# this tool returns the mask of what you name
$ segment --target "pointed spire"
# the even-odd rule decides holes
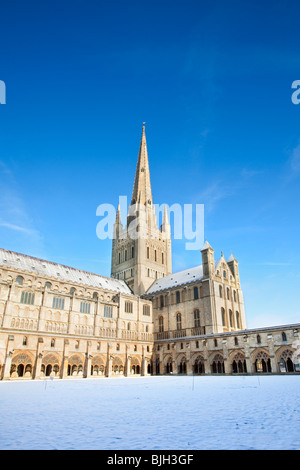
[[[120,208],[120,204],[118,204],[117,212],[116,216],[116,220],[115,222],[116,224],[120,224],[121,222],[121,217]]]
[[[201,252],[207,250],[207,249],[211,249],[212,251],[212,248],[210,244],[209,244],[207,240],[206,240],[201,250],[200,250]]]
[[[170,237],[171,235],[171,229],[168,216],[167,205],[164,206],[164,211],[162,224],[161,227],[161,232],[165,235],[163,236]]]
[[[167,210],[167,206],[165,204],[164,210],[163,221],[163,225],[169,224],[168,214]]]
[[[133,191],[132,195],[131,204],[136,204],[138,203],[143,205],[148,204],[152,205],[152,192],[151,187],[149,165],[147,148],[145,130],[145,126],[143,125],[142,135],[140,145],[135,177]]]

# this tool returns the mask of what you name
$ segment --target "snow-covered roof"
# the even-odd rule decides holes
[[[212,248],[210,244],[209,244],[207,240],[206,240],[201,250],[199,251],[203,251],[207,249]]]
[[[120,293],[131,294],[131,290],[124,281],[111,278],[88,272],[48,261],[6,250],[0,248],[0,264],[5,266],[30,272],[39,275],[73,283],[81,284],[96,288],[100,288]]]
[[[203,278],[203,270],[202,265],[182,271],[161,278],[156,280],[150,287],[146,293],[147,294],[151,294],[158,291],[169,289],[173,287],[178,286],[199,280]]]

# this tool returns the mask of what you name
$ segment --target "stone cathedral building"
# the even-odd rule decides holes
[[[226,259],[223,254],[216,260],[212,246],[206,241],[199,254],[202,265],[172,274],[171,229],[166,208],[161,227],[157,225],[153,202],[145,131],[143,127],[131,201],[125,226],[121,222],[120,207],[117,212],[114,230],[110,278],[26,255],[0,249],[0,367],[1,380],[39,379],[50,376],[56,378],[90,377],[94,378],[116,376],[171,374],[221,374],[298,373],[300,352],[300,323],[247,330],[243,296],[239,275],[238,262],[232,254]]]

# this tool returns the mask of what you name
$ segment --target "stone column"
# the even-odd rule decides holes
[[[171,345],[172,351],[171,349],[172,363],[172,373],[173,375],[177,375],[178,373],[178,371],[176,359],[176,351],[175,344],[174,341]]]
[[[106,372],[106,377],[110,377],[111,375],[112,361],[113,357],[110,352],[113,344],[109,343],[107,345],[107,355]]]
[[[12,335],[8,335],[6,351],[6,355],[4,360],[3,373],[3,379],[7,379],[6,380],[10,379],[11,361],[12,361],[13,351],[13,346],[14,336]]]
[[[6,380],[10,379],[11,359],[12,360],[13,353],[14,352],[10,351],[8,352],[7,352],[4,366],[4,370],[3,379]]]
[[[202,355],[203,355],[205,371],[205,375],[209,375],[211,374],[211,370],[208,358],[207,342],[206,340],[202,340],[203,348]]]
[[[271,369],[272,373],[279,373],[279,369],[275,354],[274,347],[273,338],[271,334],[269,335],[267,335],[268,346],[270,358],[271,365]]]
[[[227,341],[225,338],[222,343],[223,345],[223,352],[224,364],[224,368],[225,374],[230,375],[232,371],[231,369],[231,365],[229,359],[228,349],[227,345]]]
[[[85,356],[85,362],[84,366],[83,377],[85,377],[86,378],[91,376],[91,367],[92,357],[93,357],[90,353],[91,341],[87,341],[87,348]]]
[[[65,338],[64,343],[63,354],[62,361],[60,369],[60,378],[66,378],[68,375],[68,350],[69,340]]]
[[[142,346],[142,355],[141,372],[141,376],[145,376],[146,374],[147,362],[145,356],[145,346]]]
[[[193,373],[191,359],[191,347],[190,343],[187,343],[186,346],[186,371],[187,375],[192,375]]]
[[[33,379],[40,379],[42,361],[43,355],[41,351],[44,341],[42,337],[38,337],[37,345],[36,356],[35,367],[33,373]]]

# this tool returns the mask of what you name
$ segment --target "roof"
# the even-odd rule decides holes
[[[203,278],[203,270],[202,265],[182,271],[161,278],[156,280],[147,291],[146,294],[151,294],[155,292],[171,288],[199,280]]]
[[[132,294],[131,290],[124,281],[119,280],[92,273],[66,266],[53,262],[40,259],[34,257],[6,250],[0,248],[0,264],[9,267],[25,271],[46,277],[55,278],[61,281],[65,281],[78,284],[87,285],[94,288],[100,288],[120,293]]]

